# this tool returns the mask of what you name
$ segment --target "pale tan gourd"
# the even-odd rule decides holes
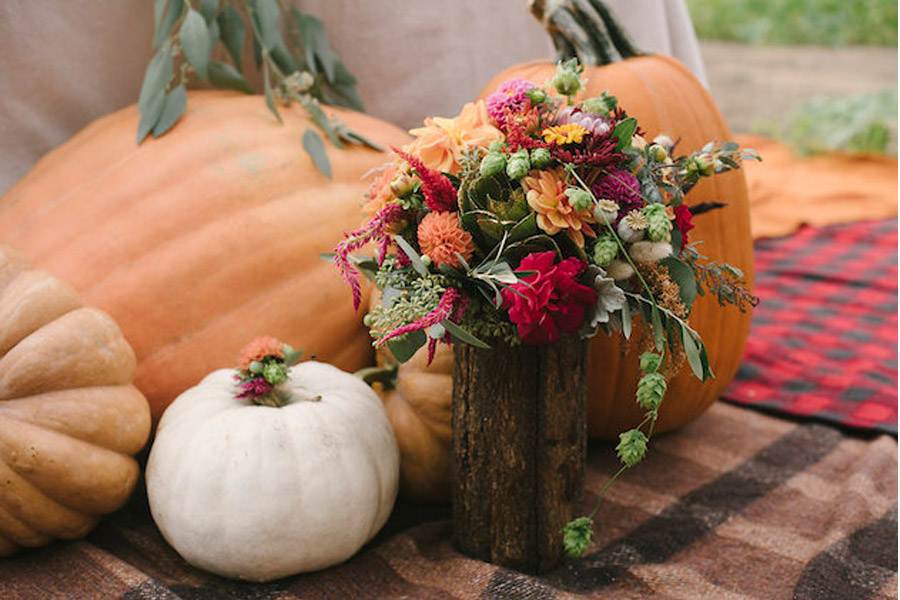
[[[132,456],[145,445],[150,432],[150,413],[146,399],[132,384],[136,363],[134,354],[113,319],[99,310],[83,307],[80,297],[69,285],[45,272],[33,270],[23,256],[7,246],[0,246],[0,556],[10,555],[23,548],[41,546],[54,540],[79,538],[94,528],[100,517],[121,507],[129,498],[139,475],[139,466]]]

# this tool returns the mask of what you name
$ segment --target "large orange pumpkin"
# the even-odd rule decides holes
[[[562,2],[549,14],[543,14],[543,1],[532,1],[532,10],[543,20],[555,42],[561,58],[577,56],[586,67],[584,75],[588,80],[582,97],[596,96],[608,89],[630,116],[636,117],[649,139],[663,132],[678,141],[678,154],[692,152],[710,140],[729,141],[733,135],[708,92],[685,66],[672,57],[661,55],[639,55],[599,0],[588,3]],[[660,432],[678,427],[701,415],[720,395],[738,370],[752,316],[733,307],[720,307],[716,299],[706,295],[695,302],[689,321],[706,343],[715,379],[702,383],[685,367],[670,381],[655,431]],[[637,338],[626,344],[618,337],[599,334],[592,340],[589,362],[588,426],[591,437],[614,438],[622,431],[639,423],[643,415],[633,399],[639,374]],[[705,241],[699,250],[711,259],[741,268],[751,286],[753,279],[753,253],[747,189],[741,170],[706,179],[687,195],[689,205],[714,200],[728,203],[725,208],[695,217],[691,239]],[[556,64],[549,61],[537,61],[507,68],[484,87],[481,98],[494,91],[505,80],[518,77],[542,84],[552,78]]]
[[[278,124],[259,97],[228,92],[192,91],[184,119],[169,134],[136,146],[138,115],[135,105],[100,119],[44,158],[0,199],[0,240],[20,248],[37,266],[67,279],[88,303],[109,313],[119,324],[139,359],[135,384],[149,399],[155,419],[180,392],[197,383],[206,372],[231,364],[247,339],[272,334],[342,368],[354,370],[372,362],[371,341],[335,268],[318,255],[331,250],[344,231],[358,227],[365,172],[387,161],[386,154],[363,147],[327,148],[334,176],[331,181],[318,171],[301,145],[301,134],[311,124],[299,105],[281,110],[285,124]],[[405,132],[362,113],[329,110],[353,130],[386,147],[403,145],[409,138]]]

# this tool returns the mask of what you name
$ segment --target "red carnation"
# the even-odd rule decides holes
[[[592,288],[578,283],[578,276],[585,271],[587,264],[576,258],[568,258],[554,265],[555,252],[531,253],[524,258],[519,266],[519,271],[534,271],[531,275],[520,278],[523,283],[517,283],[502,291],[504,301],[502,307],[508,310],[510,321],[517,325],[519,337],[526,344],[545,344],[558,340],[562,333],[575,333],[582,327],[587,310],[597,302],[597,292]]]
[[[680,230],[682,234],[681,246],[682,250],[688,243],[688,231],[694,228],[692,221],[692,214],[687,206],[682,204],[674,207],[674,224],[676,228]]]

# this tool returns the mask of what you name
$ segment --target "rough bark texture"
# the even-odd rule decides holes
[[[578,499],[584,483],[586,444],[586,344],[573,335],[548,346],[520,346],[513,349],[497,341],[489,351],[462,344],[456,345],[452,415],[454,460],[453,539],[456,548],[469,556],[525,572],[543,572],[557,565],[563,553],[561,529],[572,517],[572,503]]]

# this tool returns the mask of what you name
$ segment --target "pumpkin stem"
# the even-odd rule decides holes
[[[584,66],[600,66],[645,54],[634,45],[609,8],[603,0],[530,0],[529,7],[532,13],[546,28],[557,50],[557,59],[563,61],[576,57]]]
[[[317,402],[321,400],[321,396],[309,394],[303,390],[293,389],[286,389],[280,386],[276,386],[268,393],[251,398],[252,402],[256,405],[274,407],[276,408],[285,406],[293,401],[306,401]]]

